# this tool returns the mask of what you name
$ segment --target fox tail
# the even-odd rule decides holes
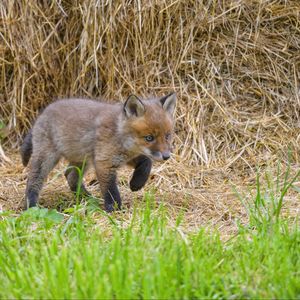
[[[32,148],[33,150],[32,141],[32,131],[30,130],[25,137],[21,146],[20,151],[23,165],[26,166],[27,166],[29,161],[32,154]]]

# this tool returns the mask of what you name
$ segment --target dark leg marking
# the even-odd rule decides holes
[[[103,194],[104,199],[105,209],[107,212],[111,212],[115,210],[116,209],[121,209],[121,199],[119,191],[117,186],[116,179],[116,174],[111,174],[109,178],[108,184],[106,189]]]
[[[37,191],[30,189],[29,189],[27,193],[27,205],[26,209],[28,208],[35,207],[38,201],[39,193]]]
[[[133,191],[137,191],[141,189],[145,184],[149,177],[151,171],[152,165],[152,160],[147,157],[143,155],[142,155],[132,160],[130,164],[133,164],[135,168],[132,177],[130,181],[130,189]]]
[[[42,189],[43,183],[49,173],[55,166],[59,160],[59,156],[55,153],[46,157],[42,156],[38,157],[32,157],[32,161],[30,167],[27,184],[25,197],[26,199],[26,208],[33,207],[37,204],[39,196],[40,190]]]

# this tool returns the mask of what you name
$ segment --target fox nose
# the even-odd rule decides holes
[[[168,160],[170,157],[170,153],[166,152],[168,153],[162,153],[163,160]]]

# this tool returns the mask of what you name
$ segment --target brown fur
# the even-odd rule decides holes
[[[76,99],[60,100],[49,105],[37,119],[29,136],[25,140],[21,150],[23,160],[26,164],[31,156],[26,193],[27,206],[35,206],[44,180],[62,156],[70,162],[70,166],[80,166],[86,161],[86,169],[92,165],[94,166],[103,196],[105,198],[106,208],[109,211],[113,210],[114,201],[121,207],[121,201],[116,184],[116,172],[118,168],[125,164],[133,165],[136,169],[132,181],[133,190],[137,190],[147,181],[151,168],[151,159],[161,160],[169,157],[171,149],[173,126],[172,116],[176,99],[174,93],[162,98],[143,101],[134,96],[129,97],[125,104],[110,104],[92,100]],[[78,179],[78,172],[73,169],[65,173],[71,190],[76,190]],[[146,142],[145,137],[152,134],[156,139],[152,142]],[[150,169],[143,172],[143,167]],[[82,191],[87,192],[82,184]],[[142,176],[147,178],[138,178]]]

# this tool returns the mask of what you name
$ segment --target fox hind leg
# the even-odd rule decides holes
[[[55,152],[49,153],[49,152],[45,155],[40,154],[32,156],[27,183],[25,196],[26,198],[26,208],[35,207],[38,201],[40,190],[42,189],[43,183],[47,176],[50,172],[55,166],[59,160],[59,155]]]
[[[147,157],[143,155],[140,155],[129,162],[129,165],[133,166],[135,168],[132,177],[130,181],[130,189],[133,191],[137,191],[139,190],[144,186],[148,179],[151,171],[152,165],[152,160]]]
[[[86,164],[84,167],[83,164],[84,163],[70,163],[66,171],[65,172],[65,176],[72,192],[76,192],[77,190],[78,185],[80,177],[79,176],[79,172],[78,168],[82,168],[83,167],[82,172],[82,176],[83,176],[87,169],[87,168]],[[85,187],[83,183],[81,183],[80,191],[81,193],[86,195],[90,195],[90,194]]]

